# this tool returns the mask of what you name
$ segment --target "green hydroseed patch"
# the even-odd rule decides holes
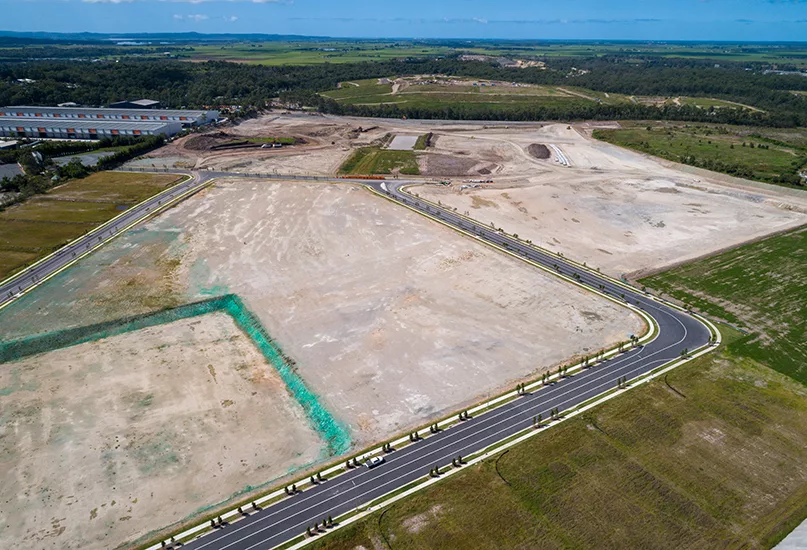
[[[0,343],[0,363],[6,363],[34,355],[80,344],[96,341],[134,331],[161,325],[180,320],[218,312],[227,313],[241,330],[247,335],[276,370],[292,395],[302,407],[313,427],[326,442],[327,454],[332,456],[342,454],[350,448],[351,440],[346,427],[336,420],[297,374],[289,360],[263,327],[258,319],[236,295],[229,294],[160,311],[86,326],[59,330]]]

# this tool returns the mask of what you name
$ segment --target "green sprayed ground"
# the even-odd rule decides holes
[[[752,333],[733,345],[736,352],[764,363],[802,383],[807,384],[807,271],[807,229],[801,229],[751,244],[641,280],[642,284],[672,296],[713,316],[743,327]]]
[[[71,181],[45,194],[30,199],[21,204],[7,208],[0,213],[0,280],[30,264],[121,213],[127,208],[157,193],[178,182],[181,178],[175,175],[141,174],[117,172],[98,172],[86,178]]]
[[[241,330],[248,335],[267,360],[274,366],[289,391],[304,409],[311,423],[328,444],[328,455],[342,454],[349,449],[351,442],[347,429],[332,416],[320,403],[316,395],[310,391],[279,348],[271,339],[255,315],[248,310],[237,296],[227,295],[158,312],[92,325],[52,332],[0,343],[0,365],[45,352],[89,342],[93,342],[121,334],[215,312],[223,311],[230,315]]]
[[[400,151],[386,150],[373,147],[365,147],[357,150],[343,163],[339,170],[339,174],[360,174],[364,175],[397,173],[409,175],[419,175],[419,169],[414,151]]]
[[[777,139],[768,137],[766,129],[749,129],[741,127],[676,125],[653,123],[642,125],[627,123],[619,130],[594,130],[593,137],[604,141],[670,160],[736,176],[770,183],[796,185],[803,179],[797,175],[807,163],[807,148],[804,144],[804,136],[798,134]]]

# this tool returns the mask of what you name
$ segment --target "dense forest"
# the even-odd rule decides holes
[[[789,127],[807,125],[807,98],[792,91],[807,91],[807,78],[799,74],[787,75],[770,74],[738,64],[715,66],[714,62],[655,58],[629,62],[616,55],[594,58],[552,58],[546,70],[535,68],[507,68],[491,62],[463,61],[456,57],[310,66],[258,66],[223,62],[187,63],[169,60],[122,61],[118,63],[62,61],[43,61],[0,65],[0,104],[55,104],[68,101],[90,105],[101,105],[126,98],[147,97],[159,100],[167,107],[194,107],[234,104],[261,108],[272,98],[280,97],[287,102],[315,107],[325,112],[375,116],[433,118],[530,120],[535,119],[669,119]],[[691,106],[603,105],[577,105],[566,108],[522,107],[494,111],[462,104],[440,109],[410,109],[387,106],[344,106],[319,96],[315,92],[333,89],[340,81],[406,74],[442,74],[547,85],[572,85],[599,91],[633,95],[714,97],[751,105],[763,109],[764,113],[738,109],[722,109],[712,112]]]

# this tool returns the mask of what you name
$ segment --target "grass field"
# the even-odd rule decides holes
[[[492,106],[514,106],[540,103],[545,106],[551,106],[586,103],[601,101],[614,103],[627,100],[623,97],[612,93],[608,99],[603,94],[587,90],[549,86],[530,86],[492,85],[486,82],[484,86],[475,84],[473,80],[454,82],[449,84],[447,79],[442,84],[418,84],[416,78],[407,78],[405,82],[413,84],[394,88],[392,82],[386,82],[375,79],[354,81],[343,83],[339,89],[326,92],[322,94],[346,105],[372,105],[387,104],[429,108],[451,106],[459,103]]]
[[[357,150],[343,163],[339,170],[339,174],[355,174],[368,175],[377,174],[381,175],[398,173],[409,175],[419,175],[419,169],[414,151],[397,151],[381,149],[374,147],[365,147]]]
[[[594,91],[589,89],[572,86],[515,85],[511,83],[460,78],[432,77],[426,79],[408,76],[400,78],[356,80],[342,83],[339,88],[321,94],[346,105],[378,105],[383,104],[405,106],[409,108],[430,108],[451,106],[459,103],[482,105],[492,108],[502,108],[535,105],[550,107],[568,106],[573,104],[588,105],[595,103],[610,105],[633,103],[656,105],[690,105],[705,109],[730,107],[759,110],[754,107],[717,99],[689,97],[640,97]]]
[[[395,59],[410,57],[430,57],[462,53],[506,57],[512,59],[527,59],[541,57],[587,57],[607,55],[626,56],[656,56],[674,58],[707,59],[719,61],[786,63],[801,66],[807,65],[807,50],[799,45],[678,43],[679,44],[598,42],[485,41],[475,43],[444,41],[379,41],[373,40],[351,41],[325,40],[313,42],[244,42],[224,44],[205,44],[192,46],[191,50],[177,51],[178,55],[191,60],[225,60],[265,65],[339,63]]]
[[[447,47],[420,45],[412,43],[381,41],[343,42],[337,40],[311,43],[277,42],[237,43],[221,45],[195,45],[190,52],[182,52],[181,56],[186,56],[192,60],[222,60],[265,65],[309,65],[325,63],[351,63],[367,61],[380,61],[410,57],[430,57],[449,54],[453,50]]]
[[[427,139],[429,138],[429,134],[423,134],[418,137],[415,144],[413,148],[415,150],[425,150],[427,147]]]
[[[121,172],[99,172],[79,180],[74,180],[52,190],[47,196],[51,198],[82,200],[101,200],[109,202],[136,204],[182,179],[175,175],[149,174],[145,173],[141,174]]]
[[[119,214],[128,207],[135,204],[177,182],[180,178],[175,175],[140,174],[116,172],[99,172],[80,180],[74,180],[47,193],[30,199],[21,204],[10,207],[0,213],[0,281],[10,275]]]
[[[487,461],[391,507],[383,516],[374,515],[313,547],[323,549],[385,548],[383,539],[397,549],[510,548],[767,548],[807,515],[807,388],[751,360],[723,351],[720,355],[702,358],[669,374],[667,381],[658,380],[516,447],[497,460]]]
[[[268,65],[308,65],[326,63],[346,63],[418,57],[429,57],[459,54],[470,54],[528,60],[537,58],[614,56],[643,58],[647,57],[678,58],[719,62],[766,63],[792,65],[799,67],[807,66],[807,48],[800,44],[722,43],[677,43],[600,41],[482,40],[472,42],[467,40],[337,40],[331,39],[296,41],[262,41],[206,42],[202,40],[194,44],[186,44],[184,36],[182,42],[177,44],[164,42],[138,46],[126,45],[118,47],[112,44],[105,45],[100,53],[97,46],[63,44],[56,46],[67,58],[115,60],[128,57],[164,59],[166,52],[181,59],[193,61],[219,60]],[[51,46],[26,45],[24,54],[20,46],[0,47],[0,61],[18,61],[26,56],[41,57],[53,55]]]
[[[770,548],[807,516],[807,387],[778,371],[787,372],[793,358],[803,363],[807,296],[804,270],[805,230],[775,237],[657,277],[687,288],[702,298],[743,308],[733,319],[739,321],[747,310],[772,315],[766,322],[780,327],[768,333],[775,346],[800,346],[800,354],[758,353],[743,333],[722,325],[723,347],[515,447],[365,519],[311,546],[318,549],[393,548],[397,550],[467,548]]]
[[[675,297],[713,316],[740,326],[751,333],[733,345],[732,351],[764,363],[807,385],[807,254],[807,227],[798,230],[749,245],[657,275],[643,279],[641,283]]]
[[[596,130],[593,137],[615,144],[671,160],[760,181],[774,183],[783,183],[782,178],[791,178],[791,184],[799,180],[797,173],[807,162],[807,148],[804,144],[804,136],[795,135],[790,142],[766,137],[758,129],[752,130],[741,127],[657,124],[651,123],[647,126],[627,123],[619,130]]]

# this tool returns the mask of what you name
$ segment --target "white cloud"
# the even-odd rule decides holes
[[[266,4],[270,3],[275,4],[292,4],[294,0],[157,0],[161,2],[198,4],[210,2],[249,2],[259,4]],[[136,2],[140,1],[145,2],[149,0],[80,0],[85,3],[102,4],[115,4]]]
[[[186,15],[176,14],[172,17],[176,20],[184,20],[196,22],[197,23],[209,19],[209,16],[202,14],[194,14]]]
[[[260,4],[266,3],[289,4],[293,3],[293,0],[159,0],[163,2],[180,3],[187,3],[196,4],[208,2],[218,2],[222,1],[231,2],[248,2]],[[105,0],[93,0],[96,1],[107,1]],[[134,0],[124,0],[127,1],[136,1]]]
[[[234,16],[225,16],[223,19],[227,22],[234,22],[238,20],[238,17],[233,15]]]
[[[486,24],[488,23],[488,20],[486,19],[475,17],[471,19],[477,23]]]

